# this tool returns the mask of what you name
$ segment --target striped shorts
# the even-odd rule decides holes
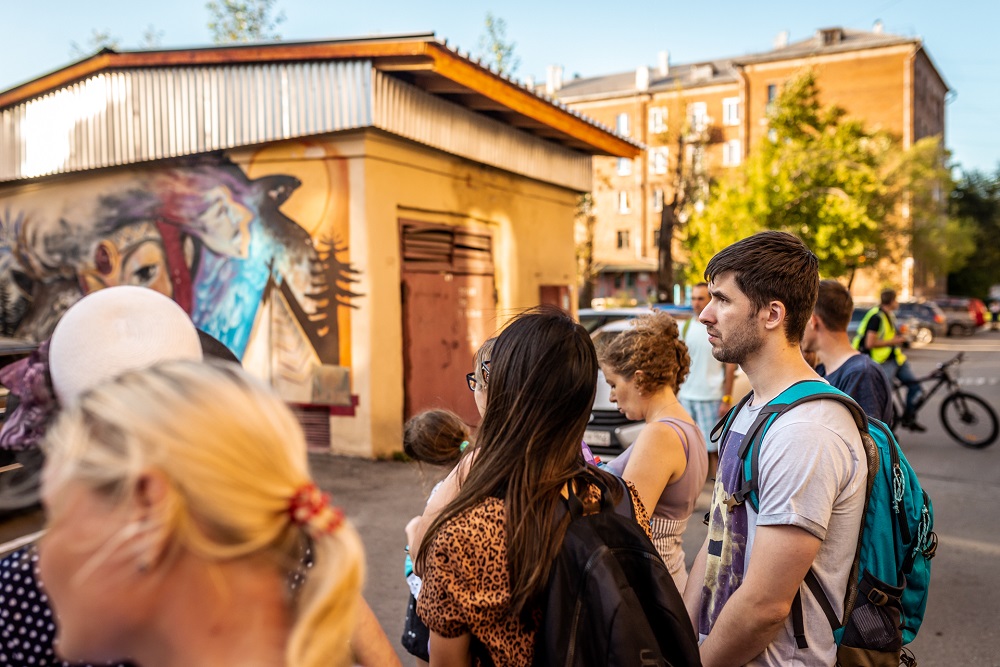
[[[703,401],[699,400],[680,399],[683,407],[692,417],[703,433],[707,446],[709,452],[718,452],[718,444],[711,442],[710,437],[712,430],[720,419],[718,413],[720,401],[716,400]]]

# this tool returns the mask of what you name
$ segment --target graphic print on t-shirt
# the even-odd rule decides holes
[[[740,449],[745,434],[729,431],[722,446],[716,481],[713,494],[708,532],[709,536],[705,581],[699,623],[699,631],[703,636],[708,634],[725,604],[742,582],[744,574],[747,539],[747,512],[745,504],[727,506],[726,501],[739,489]]]

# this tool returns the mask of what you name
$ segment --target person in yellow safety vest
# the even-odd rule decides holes
[[[891,382],[895,378],[908,387],[904,412],[900,424],[913,431],[923,432],[927,429],[915,420],[915,406],[922,392],[922,388],[901,348],[908,343],[907,337],[898,335],[894,313],[898,306],[896,290],[886,289],[880,294],[880,305],[870,310],[861,321],[853,346],[861,352],[869,354],[875,362],[879,363]]]

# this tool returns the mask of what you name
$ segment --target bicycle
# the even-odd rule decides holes
[[[957,373],[953,372],[954,367],[963,361],[964,353],[958,353],[955,357],[938,365],[931,373],[916,380],[922,385],[929,382],[936,382],[930,390],[923,393],[916,402],[914,413],[918,412],[940,388],[947,386],[948,395],[943,401],[940,408],[940,418],[946,432],[963,446],[978,449],[987,447],[995,441],[1000,433],[1000,426],[996,412],[984,399],[958,388]],[[893,384],[893,421],[891,425],[894,431],[902,422],[903,408],[905,404],[905,386],[897,378]]]

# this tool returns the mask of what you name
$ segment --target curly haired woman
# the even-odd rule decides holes
[[[610,470],[635,486],[646,508],[651,509],[653,542],[672,575],[678,590],[683,591],[687,576],[682,545],[683,534],[707,475],[707,448],[702,433],[676,397],[676,390],[689,372],[690,360],[685,343],[679,338],[677,324],[671,316],[661,311],[635,318],[634,325],[606,343],[598,351],[599,363],[611,388],[611,399],[628,418],[647,422],[636,441],[607,466]]]

